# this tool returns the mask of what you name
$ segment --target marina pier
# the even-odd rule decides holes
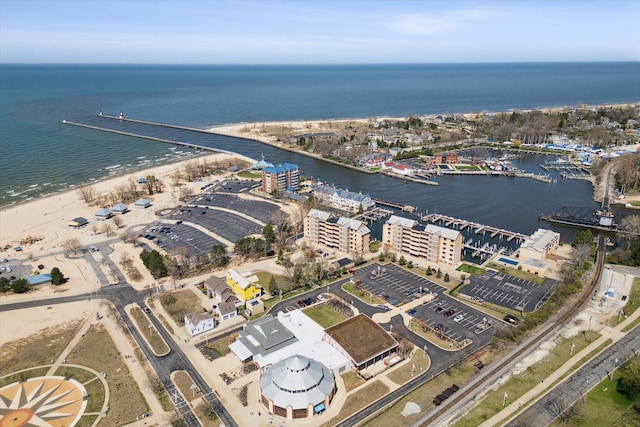
[[[523,241],[529,237],[529,236],[519,233],[486,225],[481,224],[440,214],[430,214],[422,216],[423,221],[431,223],[442,222],[447,227],[455,226],[461,231],[467,228],[475,229],[475,234],[481,234],[485,235],[488,232],[491,238],[498,236],[507,239],[507,242],[511,242],[512,240]],[[473,247],[474,251],[478,249],[477,247]]]

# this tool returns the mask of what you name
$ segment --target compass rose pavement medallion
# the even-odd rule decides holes
[[[85,387],[75,380],[57,376],[31,378],[23,382],[13,383],[0,388],[0,427],[71,427],[77,422],[84,412],[87,403]]]

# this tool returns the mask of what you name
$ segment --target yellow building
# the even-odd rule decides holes
[[[260,296],[263,292],[263,288],[258,282],[259,278],[255,275],[246,276],[233,269],[228,269],[226,276],[226,283],[231,288],[238,298],[244,302]]]
[[[392,215],[383,227],[383,244],[388,245],[394,252],[422,258],[430,262],[452,266],[456,265],[460,262],[462,246],[462,236],[459,231],[437,226],[432,224],[424,225],[415,220]]]

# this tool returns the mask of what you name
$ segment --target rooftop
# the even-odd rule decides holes
[[[381,353],[391,349],[399,344],[378,324],[364,314],[360,314],[325,330],[325,333],[335,340],[350,356],[357,365],[361,364]]]

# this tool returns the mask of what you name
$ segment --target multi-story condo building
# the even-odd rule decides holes
[[[364,222],[343,217],[338,217],[328,212],[311,209],[305,218],[304,223],[304,238],[313,244],[330,248],[357,256],[361,256],[369,252],[370,236],[371,231]]]
[[[356,193],[351,191],[333,187],[326,185],[318,185],[314,190],[314,194],[317,199],[323,202],[345,210],[355,212],[361,209],[366,210],[376,205],[369,194]]]
[[[268,193],[276,191],[285,191],[289,189],[298,190],[299,188],[299,180],[300,174],[298,165],[285,163],[275,166],[267,167],[262,170],[262,190]]]
[[[416,220],[392,215],[383,226],[383,244],[388,245],[392,251],[401,254],[405,254],[425,259],[429,262],[453,266],[460,262],[463,241],[461,232],[429,224],[425,226]]]

